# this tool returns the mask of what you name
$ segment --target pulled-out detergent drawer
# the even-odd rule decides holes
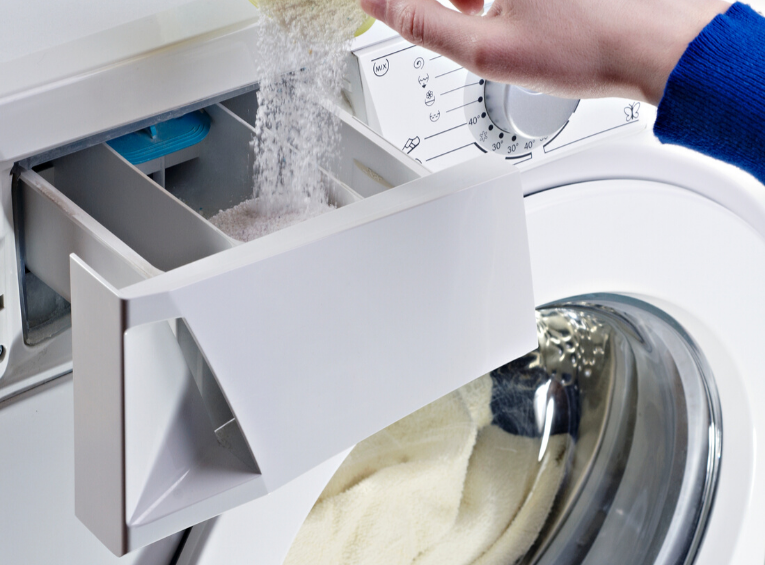
[[[121,555],[271,492],[416,409],[536,347],[535,322],[523,202],[518,173],[490,155],[432,175],[342,111],[342,152],[327,175],[335,210],[245,244],[229,238],[207,220],[214,212],[245,200],[252,193],[252,127],[224,105],[208,107],[211,132],[185,161],[164,173],[165,189],[105,144],[54,160],[47,168],[22,172],[15,193],[27,269],[71,303],[74,378],[76,515],[113,553]]]

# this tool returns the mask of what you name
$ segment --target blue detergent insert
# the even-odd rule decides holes
[[[150,161],[192,146],[202,141],[210,131],[210,116],[202,110],[198,110],[177,118],[169,120],[123,136],[107,142],[111,147],[132,164],[136,165]]]

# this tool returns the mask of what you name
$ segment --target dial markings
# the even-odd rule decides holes
[[[427,161],[431,161],[457,151],[464,149],[468,147],[472,147],[475,143],[470,143],[463,146],[448,151],[427,159],[425,160]]]
[[[476,141],[476,145],[486,152],[492,152],[517,162],[531,158],[532,148],[539,146],[546,141],[548,137],[534,138],[525,136],[511,129],[504,129],[495,123],[490,114],[485,100],[487,87],[489,83],[473,74],[468,72],[465,86],[473,86],[477,83],[481,89],[480,95],[477,100],[473,99],[477,93],[471,89],[465,90],[464,98],[465,104],[459,108],[465,108],[468,127]],[[478,104],[477,108],[473,105]]]
[[[457,107],[451,109],[446,111],[447,113],[450,112],[463,108],[472,104],[480,103],[478,102],[481,100],[473,100],[475,101],[467,102],[467,103]]]
[[[448,132],[467,125],[467,123],[463,123],[458,125],[439,132],[425,137],[426,140]]]
[[[478,84],[480,83],[476,82],[475,83],[467,84],[464,85],[445,92],[441,93],[441,96],[458,91],[471,86],[480,85]]]
[[[572,144],[601,134],[610,131],[626,126],[630,125],[638,122],[627,122],[622,124],[590,134],[569,142],[549,150],[545,149],[545,153],[549,153],[557,150]],[[547,143],[551,143],[557,135]]]
[[[461,70],[463,69],[463,67],[459,67],[457,68],[446,72],[439,75],[436,75],[436,79],[450,74]]]

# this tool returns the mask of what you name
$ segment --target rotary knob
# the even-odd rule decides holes
[[[564,99],[523,88],[518,86],[486,81],[485,86],[485,101],[488,115],[495,125],[506,132],[513,132],[528,138],[539,138],[551,135],[563,127],[576,107],[578,100]]]
[[[564,127],[580,101],[576,99],[565,99],[533,91],[522,87],[484,80],[469,74],[465,90],[465,106],[468,125],[477,142],[482,149],[500,154],[512,159],[528,156],[533,148],[539,145]]]

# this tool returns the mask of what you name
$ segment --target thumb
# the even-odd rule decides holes
[[[489,33],[494,26],[491,21],[478,16],[467,15],[442,6],[435,0],[360,0],[361,8],[372,16],[386,24],[408,41],[439,53],[473,70],[479,67],[485,51],[485,45],[490,44]]]

